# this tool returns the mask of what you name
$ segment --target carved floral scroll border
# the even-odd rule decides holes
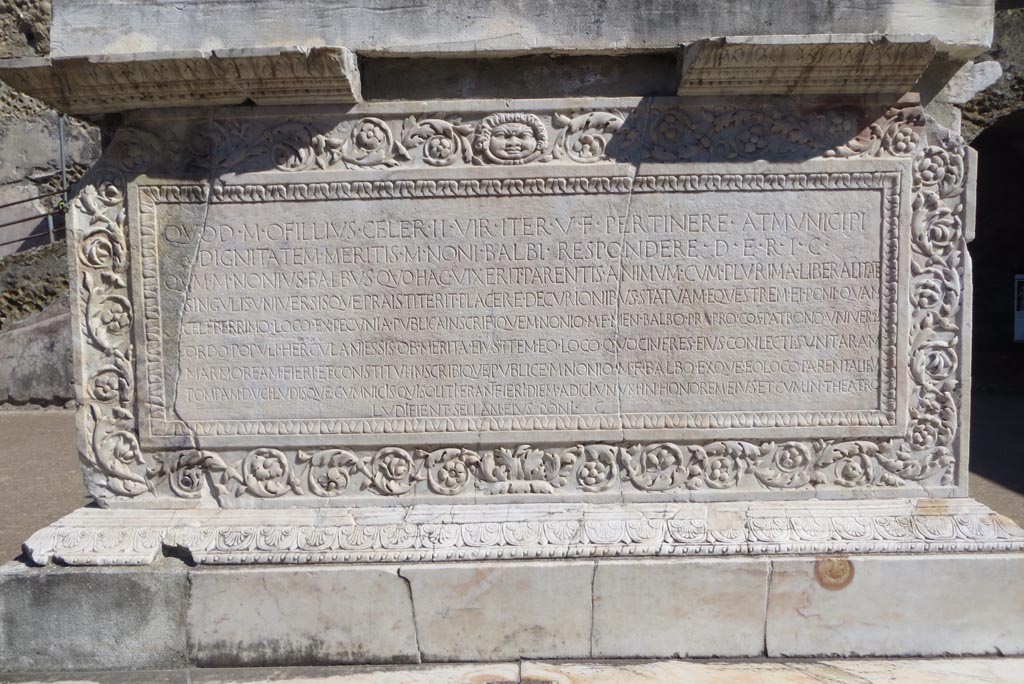
[[[187,160],[185,167],[196,170],[243,170],[254,160],[260,168],[290,172],[314,170],[349,170],[398,167],[520,166],[560,162],[583,165],[615,161],[730,162],[771,158],[786,155],[804,159],[820,155],[820,140],[834,140],[836,145],[844,143],[859,130],[861,113],[856,107],[815,111],[787,102],[680,107],[677,100],[654,100],[631,107],[558,111],[441,114],[362,116],[322,127],[306,121],[208,120],[195,122],[185,134],[186,144],[180,145],[175,156]]]
[[[295,468],[304,467],[309,493],[325,497],[338,489],[338,478],[360,476],[369,490],[394,497],[410,478],[435,476],[443,488],[451,489],[468,476],[508,491],[525,487],[547,492],[569,475],[587,487],[599,486],[613,470],[643,491],[672,491],[734,482],[733,473],[749,472],[763,488],[808,488],[828,483],[831,468],[833,483],[864,487],[933,482],[954,485],[956,462],[953,452],[959,429],[962,298],[965,254],[964,218],[965,146],[960,137],[928,125],[920,105],[907,103],[892,107],[885,116],[848,143],[830,151],[825,157],[901,157],[914,159],[911,233],[910,424],[904,438],[831,442],[715,442],[707,444],[583,445],[569,474],[562,460],[569,450],[534,450],[527,446],[481,453],[451,448],[420,454],[385,448],[367,459],[352,459],[346,451],[332,448],[298,458],[295,466],[277,449],[255,449],[236,463],[224,463],[216,453],[193,449],[160,456],[143,455],[136,435],[134,362],[130,334],[135,313],[128,291],[128,248],[125,230],[125,177],[141,174],[153,165],[156,134],[130,129],[121,131],[107,155],[108,163],[95,170],[72,208],[71,257],[78,287],[81,454],[93,494],[103,502],[155,492],[164,480],[175,496],[195,497],[206,486],[240,495],[275,496],[304,491]],[[705,116],[708,126],[703,136],[670,110],[648,132],[647,147],[671,161],[690,160],[704,154],[727,160],[766,150],[773,144],[800,145],[807,132],[783,126],[771,115],[759,126],[750,112],[738,112],[729,120],[744,127],[724,148],[714,144],[716,116]],[[561,152],[542,153],[516,163],[542,163],[556,159],[578,163],[610,161],[606,151],[625,120],[618,112],[593,113],[559,119]],[[380,142],[357,124],[350,139],[336,149],[327,141],[312,141],[315,154],[283,156],[269,148],[263,150],[296,167],[373,167],[397,165],[402,159],[373,152],[386,147],[394,136],[375,126]],[[449,122],[428,124],[420,148],[439,137],[451,140],[451,149],[460,152],[464,135]],[[467,163],[511,163],[492,149],[474,144],[474,153],[459,152]],[[208,164],[229,166],[218,154],[225,148],[215,139],[202,146]],[[456,153],[437,140],[432,145],[446,154],[428,163],[437,166]],[[650,136],[655,129],[674,142],[668,147]],[[142,269],[155,262],[155,254],[143,253]],[[638,145],[635,132],[627,134],[624,145]],[[355,159],[345,157],[354,144],[360,151]],[[894,288],[899,274],[885,276]],[[518,472],[541,480],[512,478]]]
[[[124,176],[113,169],[103,168],[92,171],[94,181],[80,192],[71,210],[69,257],[78,284],[77,301],[73,302],[79,327],[75,332],[80,405],[78,419],[79,455],[85,466],[90,492],[100,500],[112,497],[134,497],[154,489],[145,471],[147,464],[139,444],[135,411],[135,357],[130,335],[135,313],[129,293],[129,258],[125,227]]]
[[[620,417],[599,415],[494,417],[476,420],[450,417],[366,420],[362,419],[228,420],[203,420],[184,422],[169,418],[165,394],[159,286],[157,207],[163,203],[236,203],[247,202],[456,197],[669,192],[862,189],[883,190],[884,215],[881,234],[883,265],[894,261],[898,251],[900,171],[813,171],[797,173],[678,174],[629,177],[593,177],[400,181],[215,185],[211,191],[204,185],[142,185],[138,187],[144,322],[144,356],[140,361],[145,366],[151,418],[148,429],[157,436],[360,434],[542,430],[768,428],[791,427],[890,427],[897,424],[895,376],[885,372],[880,379],[880,410],[744,411],[717,413],[656,413],[626,414]],[[896,366],[897,272],[884,273],[880,285],[884,293],[879,366]]]

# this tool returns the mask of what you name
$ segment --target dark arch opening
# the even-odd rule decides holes
[[[977,137],[971,145],[978,150],[979,161],[976,212],[976,237],[970,246],[974,269],[971,449],[971,472],[998,484],[987,500],[998,511],[1010,513],[1021,504],[1012,501],[1011,492],[1024,493],[1024,388],[1024,341],[1015,341],[1015,313],[1020,292],[1020,308],[1024,309],[1024,285],[1015,285],[1016,275],[1024,276],[1024,113],[1023,109],[1000,120]],[[1000,497],[999,488],[1006,488],[1007,505],[1003,507],[990,499]],[[972,485],[972,491],[991,486],[976,479]],[[1023,313],[1020,333],[1024,336],[1024,317]]]

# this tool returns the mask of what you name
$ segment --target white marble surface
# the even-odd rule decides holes
[[[972,499],[898,499],[886,501],[807,501],[634,504],[551,504],[547,503],[432,505],[283,510],[140,510],[81,508],[33,535],[25,545],[35,563],[59,562],[72,565],[149,564],[159,557],[165,545],[181,550],[199,564],[389,562],[616,557],[657,557],[866,554],[1024,551],[1024,528]]]
[[[592,614],[592,592],[595,562],[551,562],[408,565],[400,573],[410,584],[414,604],[419,647],[424,660],[437,661],[499,660],[532,657],[588,657],[591,653]]]
[[[624,664],[602,663],[563,664],[523,663],[522,677],[562,684],[644,684],[649,683],[684,684],[927,684],[1017,684],[1024,680],[1024,662],[1014,659],[980,660],[954,660],[828,661],[694,662],[668,661]]]
[[[954,3],[938,3],[933,0],[877,0],[868,9],[852,0],[827,4],[776,0],[736,5],[678,4],[677,0],[662,0],[653,3],[623,2],[604,4],[597,9],[587,0],[574,0],[556,5],[538,0],[459,0],[443,5],[429,4],[409,6],[396,0],[374,0],[366,4],[348,6],[319,0],[269,0],[243,9],[228,0],[181,0],[175,7],[153,0],[142,0],[118,7],[117,21],[112,20],[108,4],[100,0],[80,0],[55,4],[51,52],[61,56],[158,50],[261,47],[273,45],[343,45],[368,54],[456,56],[538,53],[621,52],[625,50],[672,49],[701,38],[774,34],[816,34],[827,41],[832,34],[934,35],[940,49],[969,56],[982,52],[992,39],[993,13],[991,0],[964,0]]]
[[[685,657],[756,656],[763,652],[767,587],[770,563],[767,559],[694,559],[687,563],[667,563],[656,561],[598,562],[594,583],[594,626],[592,640],[593,658]]]
[[[981,554],[886,557],[853,556],[847,560],[848,566],[825,570],[820,561],[809,559],[781,559],[773,560],[767,623],[767,652],[768,656],[807,655],[869,656],[906,655],[933,656],[967,654],[1024,655],[1024,589],[1021,584],[1019,555]]]
[[[175,561],[137,568],[20,568],[12,564],[0,571],[0,624],[21,626],[0,631],[0,661],[12,669],[48,671],[86,667],[207,667],[472,662],[503,662],[511,660],[641,657],[778,657],[992,655],[1024,655],[1024,595],[1017,580],[1024,572],[1024,554],[965,553],[946,555],[834,555],[817,558],[695,558],[618,560],[610,559],[269,567],[189,568]],[[159,648],[123,651],[105,645],[120,638],[120,626],[145,624],[160,627]],[[33,630],[28,624],[63,624],[62,630]],[[153,639],[153,629],[132,627],[143,638]]]
[[[333,568],[319,567],[302,570],[266,568],[249,571],[241,569],[193,572],[186,629],[194,663],[201,666],[302,664],[308,662],[329,663],[374,663],[419,662],[411,598],[406,583],[399,578],[395,568]]]

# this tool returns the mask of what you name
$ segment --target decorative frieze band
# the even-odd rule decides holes
[[[971,499],[953,500],[898,500],[890,502],[767,502],[724,504],[629,504],[625,505],[545,504],[440,506],[420,505],[407,508],[360,508],[312,510],[180,511],[107,511],[82,508],[32,536],[24,546],[34,562],[78,565],[151,563],[167,548],[200,564],[390,562],[534,558],[711,556],[726,555],[963,552],[1024,551],[1024,529]]]

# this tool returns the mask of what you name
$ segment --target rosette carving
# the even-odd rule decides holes
[[[961,192],[965,178],[964,143],[957,137],[947,137],[934,144],[928,145],[914,162],[914,189],[931,188],[945,198],[951,197]]]
[[[396,139],[388,123],[376,117],[366,117],[352,122],[345,122],[329,133],[314,133],[310,127],[299,124],[291,124],[277,127],[271,131],[271,137],[276,143],[270,146],[271,159],[278,169],[286,171],[300,171],[312,169],[375,167],[390,167],[410,158],[407,150]]]
[[[471,163],[473,153],[471,139],[474,128],[471,124],[462,123],[459,119],[450,121],[439,118],[428,118],[419,120],[411,116],[404,123],[402,139],[403,144],[410,152],[418,151],[423,161],[430,166],[445,167],[460,161],[467,164]]]
[[[379,493],[387,495],[399,495],[412,491],[418,481],[422,481],[424,477],[421,473],[423,463],[407,450],[395,447],[380,449],[366,464],[360,463],[360,469],[368,479],[363,485],[363,489],[371,489]]]
[[[958,205],[952,207],[945,203],[936,192],[924,190],[915,194],[912,205],[913,213],[911,225],[911,236],[916,248],[925,256],[946,256],[959,247],[962,237],[962,207]]]
[[[550,156],[555,159],[566,157],[576,163],[587,164],[607,160],[607,150],[613,138],[625,124],[625,115],[617,111],[594,111],[571,116],[567,116],[556,112],[553,116],[552,125],[557,130]]]
[[[917,153],[924,137],[923,131],[926,121],[924,109],[917,99],[908,99],[888,108],[882,118],[871,124],[848,142],[828,152],[824,156],[850,157],[885,156],[908,157]]]
[[[719,441],[702,446],[696,445],[689,447],[691,455],[689,463],[687,485],[690,489],[697,489],[705,486],[714,489],[727,489],[738,485],[740,478],[759,459],[760,451],[758,447],[748,442],[732,441]]]
[[[781,443],[768,442],[760,446],[760,450],[763,457],[754,471],[755,477],[768,487],[789,489],[801,487],[810,483],[812,479],[816,458],[812,445],[805,442],[788,441]]]
[[[86,397],[100,404],[112,406],[128,412],[132,398],[132,373],[130,365],[123,354],[112,354],[109,364],[102,366],[93,373],[85,387]],[[123,417],[130,417],[129,415],[119,414]]]
[[[819,481],[823,481],[820,469],[832,466],[834,474],[832,483],[848,488],[865,486],[875,483],[875,470],[873,463],[877,458],[880,448],[879,443],[863,440],[834,444],[829,443],[824,445],[815,465],[819,469],[817,474]]]
[[[245,487],[244,491],[260,498],[275,498],[290,492],[301,494],[302,490],[288,458],[282,451],[270,448],[259,448],[249,452],[241,462],[241,479]],[[237,490],[236,495],[240,494],[243,490]]]
[[[437,450],[427,454],[423,452],[418,452],[421,456],[426,455],[427,479],[430,490],[436,493],[450,496],[459,494],[467,488],[472,480],[474,467],[480,463],[480,456],[471,450],[454,448]]]
[[[619,479],[619,448],[605,445],[589,445],[576,447],[576,459],[579,463],[576,473],[576,478],[579,488],[586,492],[597,492],[604,491],[612,487]]]

